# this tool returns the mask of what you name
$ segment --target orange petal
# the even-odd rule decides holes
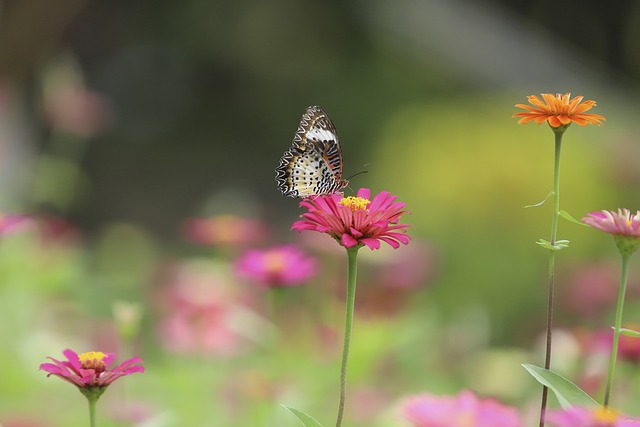
[[[564,125],[571,123],[572,119],[566,115],[559,115],[555,117],[557,117],[558,121]]]
[[[531,104],[543,110],[547,110],[548,106],[540,100],[537,96],[533,95],[529,96],[528,95],[527,101]]]
[[[563,124],[558,118],[558,116],[551,116],[548,118],[548,122],[552,127],[556,128],[559,127]]]

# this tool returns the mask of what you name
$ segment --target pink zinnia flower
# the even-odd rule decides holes
[[[404,413],[407,419],[416,427],[521,427],[521,421],[515,408],[504,405],[493,399],[481,399],[472,392],[464,391],[453,397],[448,396],[438,397],[427,393],[412,397],[404,405]]]
[[[640,247],[640,209],[636,214],[632,214],[628,209],[618,209],[617,212],[604,210],[599,212],[591,212],[582,220],[585,224],[613,235],[619,250],[624,255],[630,255]]]
[[[617,413],[609,409],[601,408],[594,409],[578,408],[576,407],[572,409],[563,411],[553,411],[546,415],[546,420],[551,426],[558,427],[637,427],[640,420],[637,419],[623,418]]]
[[[308,212],[301,214],[302,219],[294,223],[291,228],[299,231],[310,230],[328,234],[346,248],[362,245],[367,245],[371,250],[380,248],[381,242],[385,242],[397,249],[401,243],[408,244],[411,238],[406,234],[407,224],[398,224],[405,207],[404,203],[395,201],[396,197],[387,192],[378,193],[374,198],[370,200],[370,190],[366,188],[360,188],[356,197],[351,196],[345,197],[339,193],[306,198],[300,202],[300,206],[307,208]]]
[[[67,360],[61,361],[48,357],[54,363],[44,363],[40,365],[40,369],[50,373],[46,376],[54,375],[78,387],[81,392],[90,391],[97,389],[104,389],[117,379],[123,376],[139,372],[144,372],[144,367],[136,364],[142,362],[138,356],[127,360],[121,364],[110,369],[116,355],[112,353],[94,352],[87,352],[78,354],[67,348],[63,353]]]
[[[6,234],[22,229],[30,224],[31,224],[31,219],[24,215],[7,215],[0,213],[0,235]]]
[[[236,271],[240,276],[268,287],[288,287],[298,285],[312,278],[317,273],[317,263],[315,259],[310,257],[298,248],[292,245],[282,245],[263,250],[257,249],[248,251],[237,260],[236,265]]]
[[[264,238],[267,233],[265,225],[260,221],[233,215],[220,215],[216,216],[201,218],[194,218],[187,221],[184,226],[184,231],[188,239],[198,244],[215,246],[219,245],[224,246],[240,246],[258,243]]]
[[[158,292],[161,313],[157,328],[162,345],[168,350],[175,353],[212,356],[227,355],[235,355],[242,351],[249,343],[248,339],[256,335],[262,337],[263,332],[258,325],[247,319],[254,319],[250,295],[229,276],[225,265],[201,260],[190,260],[173,265],[165,272],[167,287],[163,292]]]
[[[640,363],[640,339],[636,337],[633,337],[621,334],[619,338],[617,353],[618,356],[623,359],[632,363]],[[592,334],[592,342],[591,342],[593,351],[596,351],[604,353],[610,351],[613,344],[614,331],[610,328],[606,328]],[[626,323],[622,327],[635,331],[640,331],[640,324],[636,323]]]

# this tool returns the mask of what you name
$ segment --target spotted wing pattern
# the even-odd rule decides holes
[[[342,154],[334,125],[324,110],[316,105],[307,108],[303,115],[290,148],[284,153],[276,170],[276,177],[277,185],[285,197],[306,197],[310,196],[335,193],[348,185],[348,181],[342,179]]]

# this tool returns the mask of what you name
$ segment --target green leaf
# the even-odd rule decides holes
[[[559,215],[565,219],[578,225],[588,227],[588,225],[583,223],[584,222],[579,221],[572,216],[566,211],[565,210],[561,210],[559,213]]]
[[[620,331],[621,334],[627,336],[635,338],[640,338],[640,332],[629,329],[623,328],[621,328]]]
[[[551,192],[548,193],[548,194],[543,200],[535,204],[529,205],[524,206],[524,208],[540,207],[541,206],[554,194],[552,190]]]
[[[320,423],[313,418],[307,414],[294,408],[284,405],[280,405],[284,408],[288,410],[296,416],[303,426],[308,427],[323,427]]]
[[[568,240],[557,240],[553,246],[550,242],[543,239],[541,239],[535,243],[547,249],[552,250],[560,250],[569,246],[570,241]]]
[[[560,375],[550,370],[528,364],[521,365],[540,383],[553,391],[563,409],[570,409],[575,406],[590,408],[596,408],[600,406],[597,402],[572,382]]]

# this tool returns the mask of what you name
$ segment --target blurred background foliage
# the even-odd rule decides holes
[[[551,188],[553,136],[546,126],[518,126],[511,115],[528,94],[568,92],[599,101],[595,112],[608,117],[604,127],[570,127],[565,137],[562,169],[563,208],[578,218],[595,209],[640,208],[640,151],[637,97],[640,79],[640,2],[620,1],[613,6],[595,1],[329,1],[212,1],[0,0],[0,209],[7,214],[28,214],[39,218],[38,225],[6,235],[0,245],[0,405],[2,426],[83,426],[85,405],[77,392],[35,370],[47,354],[59,358],[62,348],[118,350],[122,359],[134,353],[143,356],[148,371],[113,386],[103,399],[104,425],[295,426],[295,421],[276,405],[281,402],[304,409],[326,423],[335,412],[345,259],[329,243],[287,231],[300,212],[296,201],[282,198],[275,186],[273,170],[292,137],[305,106],[322,105],[332,117],[342,142],[346,177],[366,169],[350,186],[390,191],[407,203],[414,242],[405,248],[363,254],[348,406],[349,426],[404,425],[396,407],[403,396],[422,391],[445,393],[470,388],[520,406],[526,416],[535,416],[538,389],[518,365],[524,362],[540,363],[539,337],[544,328],[547,254],[533,243],[549,234],[550,206],[522,209],[543,199]],[[562,221],[559,234],[573,244],[559,256],[558,320],[557,368],[599,394],[602,354],[589,352],[588,337],[610,324],[617,277],[615,246],[605,235]],[[232,314],[226,344],[206,353],[166,345],[163,322],[178,312],[172,287],[183,274],[213,292],[222,312]],[[248,248],[287,243],[300,244],[320,259],[320,274],[302,288],[266,290],[235,276],[234,262]],[[184,224],[192,217],[230,215],[262,221],[269,232],[250,244],[194,243],[184,235]],[[142,312],[140,328],[131,339],[118,334],[112,310],[115,301],[133,301]],[[623,366],[621,407],[640,416],[632,401],[638,385],[632,363]],[[640,321],[636,312],[640,266],[633,262],[628,321]]]

